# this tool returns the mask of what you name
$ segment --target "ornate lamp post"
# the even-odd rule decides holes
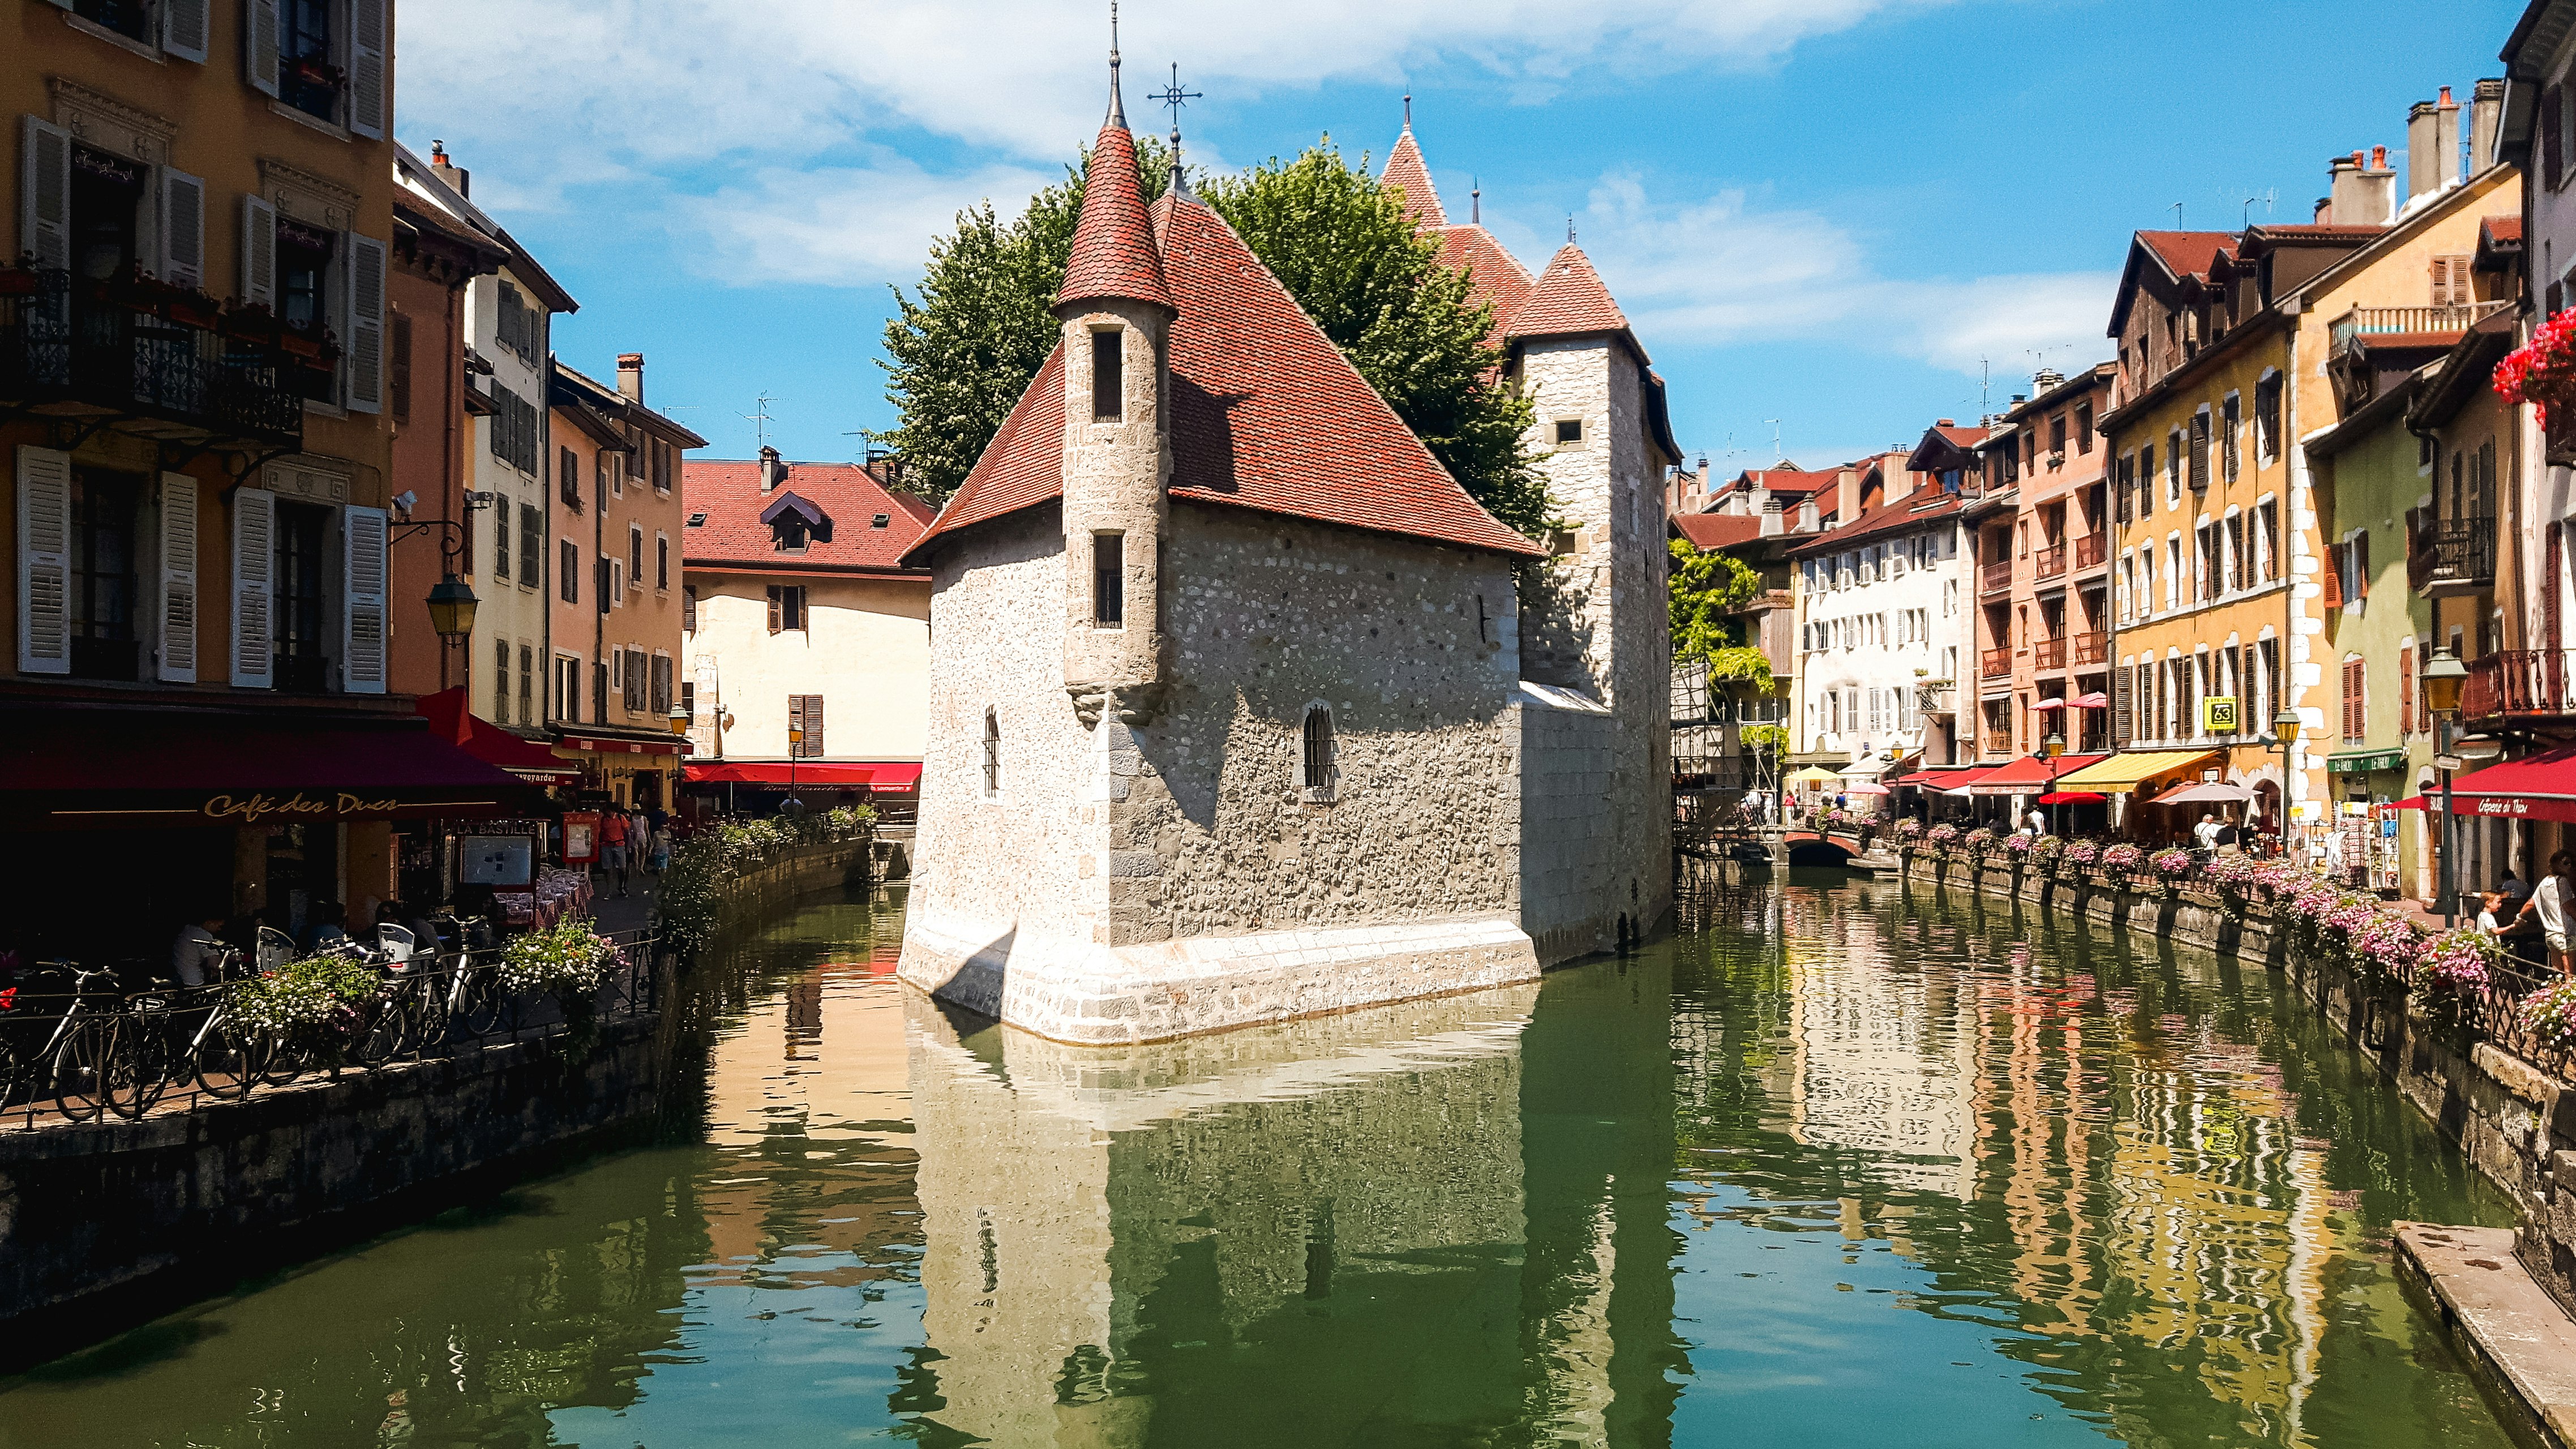
[[[2290,764],[2290,755],[2302,732],[2304,722],[2296,711],[2285,703],[2271,721],[2272,734],[2260,742],[2266,750],[2278,749],[2282,754],[2280,810],[2275,832],[2277,852],[2285,857],[2288,852],[2288,838],[2289,816],[2286,785]]]
[[[2420,681],[2428,708],[2436,720],[2436,766],[2439,771],[2439,807],[2441,815],[2438,888],[2441,894],[2446,926],[2456,926],[2457,908],[2453,881],[2455,824],[2452,812],[2452,736],[2468,671],[2446,646],[2437,648],[2420,673]]]
[[[2055,794],[2059,762],[2066,750],[2067,744],[2061,733],[2053,730],[2041,744],[2038,755],[2046,761],[2048,772],[2048,794]],[[2052,833],[2056,832],[2059,806],[2051,805],[2049,809]]]

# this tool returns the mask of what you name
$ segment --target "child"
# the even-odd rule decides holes
[[[2477,931],[2492,937],[2499,934],[2500,926],[2497,912],[2503,907],[2504,897],[2500,891],[2479,892],[2481,904],[2475,923]]]

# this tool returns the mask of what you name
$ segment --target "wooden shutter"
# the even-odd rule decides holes
[[[246,81],[257,91],[271,97],[280,96],[279,0],[244,0],[244,61]]]
[[[397,311],[389,310],[387,316],[388,341],[387,378],[388,401],[392,418],[396,423],[409,423],[410,408],[413,334],[412,318]]]
[[[31,115],[23,117],[20,248],[33,254],[38,269],[63,270],[70,266],[70,188],[69,135],[63,130]]]
[[[211,0],[159,0],[163,19],[161,47],[166,54],[201,64],[208,60]]]
[[[387,642],[387,513],[382,509],[352,506],[343,509],[343,548],[346,595],[342,666],[343,689],[352,694],[383,694],[386,690]]]
[[[163,682],[194,683],[197,675],[198,613],[199,491],[197,481],[184,473],[162,473],[159,515],[159,677]]]
[[[383,242],[350,232],[347,236],[349,248],[347,315],[349,330],[347,357],[348,408],[354,412],[375,413],[382,412],[384,359],[384,315],[386,280],[386,248]]]
[[[71,469],[69,452],[22,445],[17,449],[19,620],[18,668],[22,674],[69,674],[70,633]]]
[[[646,656],[640,651],[631,648],[625,651],[624,659],[626,675],[625,694],[625,707],[631,712],[640,712],[646,708],[647,693],[646,676]]]
[[[2366,599],[2370,585],[2369,534],[2363,533],[2354,538],[2348,546],[2352,556],[2354,576],[2353,599]]]
[[[386,125],[388,28],[386,0],[350,0],[350,60],[348,129],[354,134],[374,139],[383,139]]]
[[[2343,605],[2342,572],[2343,545],[2331,544],[2326,547],[2323,568],[2320,581],[2323,589],[2323,606],[2328,609],[2338,609]]]
[[[258,196],[245,194],[242,199],[242,237],[239,252],[241,274],[239,295],[245,304],[274,310],[276,302],[275,283],[275,255],[276,213],[273,206]]]
[[[196,177],[164,167],[160,172],[162,185],[162,279],[174,285],[192,288],[204,287],[204,182]]]
[[[2417,659],[2413,639],[2401,640],[2399,656],[2399,685],[2398,716],[2401,735],[2414,729],[2417,691],[2416,673]]]
[[[767,586],[767,631],[773,635],[782,631],[782,592],[780,586]]]
[[[274,494],[266,490],[243,488],[234,492],[232,504],[232,650],[231,683],[236,688],[270,688],[273,682],[272,601]]]
[[[805,737],[803,753],[807,758],[820,758],[825,754],[824,735],[824,697],[817,694],[805,696]]]

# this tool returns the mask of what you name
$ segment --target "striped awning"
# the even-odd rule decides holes
[[[2198,767],[2217,757],[2215,750],[2143,751],[2116,753],[2058,779],[2057,788],[2107,794],[2135,792],[2141,784],[2170,774]]]

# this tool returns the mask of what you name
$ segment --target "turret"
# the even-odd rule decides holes
[[[1063,521],[1066,568],[1065,685],[1086,725],[1111,706],[1130,723],[1142,723],[1156,711],[1164,679],[1159,559],[1168,512],[1167,336],[1177,312],[1167,291],[1118,90],[1118,59],[1113,39],[1110,108],[1089,160],[1083,206],[1056,309],[1063,327],[1065,406]]]

